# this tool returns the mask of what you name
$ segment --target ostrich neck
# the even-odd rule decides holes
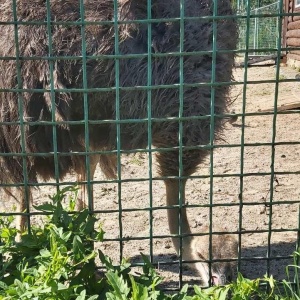
[[[168,219],[170,234],[174,235],[185,234],[190,234],[191,232],[187,217],[186,210],[185,208],[171,208],[167,210],[168,215]],[[185,190],[186,180],[181,180],[181,182],[177,179],[169,179],[165,181],[166,189],[166,200],[168,206],[172,206],[179,205],[179,201],[180,189],[181,193],[182,204],[186,203],[185,202]],[[192,237],[189,236],[182,238],[182,242],[183,258],[187,259],[186,255],[190,252]],[[173,237],[172,240],[177,253],[179,253],[180,243],[180,238]],[[181,227],[181,232],[179,231]]]
[[[179,229],[181,226],[181,234],[183,235],[192,233],[191,232],[189,224],[187,217],[186,209],[184,208],[181,209],[181,217],[179,217],[180,213],[180,208],[174,208],[172,209],[168,209],[168,220],[170,233],[173,235],[179,235]],[[186,203],[185,202],[185,190],[186,180],[182,180],[181,184],[179,181],[179,180],[173,179],[165,181],[166,187],[166,191],[167,205],[170,206],[179,205],[179,195],[181,189],[182,204]],[[182,238],[182,259],[186,261],[191,261],[199,259],[195,251],[196,251],[194,242],[196,237],[188,236]],[[200,276],[202,282],[205,286],[208,285],[209,280],[209,276],[208,267],[206,263],[199,262],[195,263],[189,263],[188,266],[196,271]],[[172,240],[177,253],[179,255],[180,245],[180,238],[173,237]]]

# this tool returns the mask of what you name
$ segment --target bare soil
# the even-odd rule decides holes
[[[208,157],[205,162],[188,182],[186,199],[190,205],[199,205],[188,209],[189,222],[194,232],[200,232],[211,221],[209,208],[201,206],[210,204],[210,199],[215,205],[212,210],[212,225],[221,224],[226,231],[240,232],[241,247],[240,251],[241,259],[240,270],[244,276],[250,278],[261,277],[269,271],[277,280],[285,277],[285,266],[293,261],[289,257],[296,248],[297,234],[299,226],[299,214],[300,192],[299,182],[300,164],[300,137],[299,128],[300,124],[299,113],[294,110],[279,114],[239,116],[235,123],[227,123],[224,133],[224,140],[218,142],[219,147],[214,151],[213,161]],[[179,264],[166,264],[177,260],[171,239],[160,237],[169,234],[165,206],[165,189],[162,180],[149,181],[150,166],[147,152],[122,156],[122,180],[128,180],[119,185],[113,182],[96,182],[106,180],[97,168],[94,189],[94,200],[95,210],[102,210],[97,215],[105,232],[106,241],[96,246],[112,257],[115,263],[119,263],[121,243],[112,239],[125,238],[122,244],[122,256],[135,263],[141,261],[140,251],[147,256],[152,248],[154,261],[159,272],[163,275],[168,286],[176,286],[179,279]],[[300,81],[284,82],[285,79],[294,79],[297,72],[289,67],[280,67],[279,83],[245,83],[249,82],[276,79],[276,67],[272,66],[249,67],[247,74],[243,68],[235,69],[235,79],[238,84],[232,89],[232,96],[236,99],[231,108],[240,115],[244,109],[247,114],[261,112],[273,108],[275,96],[278,88],[278,106],[287,102],[300,101]],[[47,201],[48,195],[56,192],[54,187],[44,186],[34,192],[35,204]],[[0,200],[1,210],[12,211],[12,202],[8,203],[7,198],[4,192]],[[194,276],[184,267],[184,280],[191,282]],[[209,174],[212,166],[214,176],[211,190]],[[149,211],[150,197],[154,208],[159,208],[152,211],[152,218]],[[64,182],[75,182],[75,177],[71,174]],[[152,176],[157,177],[154,155]],[[276,176],[272,179],[270,173],[273,165]],[[149,239],[151,223],[153,239]],[[121,214],[117,212],[120,207],[124,210]],[[273,147],[269,144],[273,141],[277,144]]]

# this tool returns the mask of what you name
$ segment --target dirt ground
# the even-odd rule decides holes
[[[221,147],[215,150],[212,165],[214,171],[212,199],[214,203],[212,225],[221,224],[225,230],[236,232],[241,230],[241,234],[236,237],[241,239],[240,253],[241,259],[240,270],[245,277],[254,278],[266,274],[268,269],[278,279],[284,278],[285,266],[293,260],[287,258],[296,248],[299,217],[300,189],[299,184],[300,162],[299,157],[300,153],[299,112],[290,110],[283,114],[278,114],[275,120],[274,114],[255,116],[248,115],[243,119],[239,116],[236,123],[227,123],[223,141],[217,143],[221,146],[235,145],[235,147]],[[119,263],[120,253],[120,242],[112,240],[120,238],[120,223],[122,228],[121,236],[126,239],[122,245],[122,255],[135,263],[141,261],[140,251],[148,256],[152,247],[154,261],[159,272],[163,275],[168,286],[176,286],[179,278],[179,270],[178,263],[168,265],[164,263],[177,261],[176,255],[170,238],[160,237],[169,234],[165,208],[165,193],[163,181],[157,180],[152,181],[152,206],[159,209],[154,210],[150,221],[149,205],[149,160],[147,154],[138,153],[139,154],[122,156],[122,179],[129,181],[122,183],[120,194],[117,183],[96,183],[105,179],[98,168],[97,170],[94,187],[95,210],[102,210],[97,215],[105,231],[106,242],[96,245],[113,258],[115,263]],[[243,112],[243,100],[246,113],[256,113],[273,107],[275,94],[278,87],[278,105],[299,100],[300,82],[284,82],[283,79],[294,79],[297,72],[289,67],[280,67],[279,86],[274,83],[242,84],[247,81],[276,80],[276,70],[275,66],[249,67],[246,77],[244,68],[236,68],[235,79],[238,83],[232,91],[232,96],[237,98],[231,107],[237,115]],[[209,222],[209,209],[201,206],[209,204],[210,198],[210,182],[209,175],[211,162],[208,157],[205,162],[188,182],[186,198],[189,204],[200,206],[188,209],[189,222],[194,232],[200,232]],[[34,192],[34,198],[39,202],[47,201],[49,195],[55,191],[52,187],[44,186]],[[276,143],[274,155],[274,169],[277,175],[271,185],[272,147],[265,143],[271,143],[273,138]],[[3,194],[0,204],[6,211],[11,209]],[[188,270],[184,269],[184,279],[190,282],[193,278]],[[119,223],[119,203],[117,199],[121,196],[122,216]],[[150,225],[152,221],[153,239],[149,241]],[[153,178],[157,175],[153,156]],[[70,175],[65,181],[74,181],[75,177]],[[242,140],[246,145],[243,149],[240,145]],[[275,203],[271,206],[267,205],[271,200]],[[140,177],[142,181],[133,181]],[[238,176],[242,171],[245,176]],[[136,208],[139,211],[129,211]],[[242,199],[243,206],[239,205]],[[223,207],[222,204],[231,204]],[[269,228],[272,232],[268,233]]]

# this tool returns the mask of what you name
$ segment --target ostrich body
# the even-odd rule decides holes
[[[49,12],[44,0],[16,0],[16,17],[10,0],[2,0],[0,6],[0,57],[17,57],[17,59],[0,59],[0,97],[0,122],[5,122],[0,127],[0,153],[47,153],[43,155],[2,156],[0,182],[5,183],[24,183],[25,174],[31,186],[37,182],[38,176],[46,181],[58,174],[61,181],[70,170],[76,173],[80,181],[85,181],[88,167],[92,178],[98,161],[106,177],[112,178],[116,176],[116,154],[89,154],[90,165],[86,165],[85,156],[75,153],[115,150],[118,142],[122,150],[146,148],[148,144],[148,122],[139,122],[148,117],[148,103],[147,90],[132,87],[143,86],[175,85],[180,83],[180,73],[184,83],[182,117],[209,116],[205,118],[195,118],[181,121],[182,155],[182,169],[179,175],[179,121],[171,119],[180,115],[180,95],[179,88],[158,87],[151,90],[151,117],[158,119],[169,118],[151,125],[153,146],[157,148],[175,148],[170,150],[156,153],[159,173],[165,179],[167,206],[179,205],[178,197],[181,184],[183,204],[186,178],[192,174],[206,157],[208,150],[196,146],[209,144],[212,129],[216,137],[221,131],[223,122],[222,118],[214,118],[214,127],[211,126],[211,94],[212,70],[215,70],[215,82],[231,82],[235,55],[231,52],[217,52],[214,59],[212,54],[214,33],[217,50],[235,50],[237,41],[237,27],[233,18],[215,19],[215,33],[212,19],[195,17],[212,16],[213,5],[211,0],[185,0],[184,5],[185,19],[183,29],[184,42],[183,51],[191,55],[183,56],[183,68],[180,72],[180,59],[179,55],[153,56],[151,60],[151,82],[148,82],[148,57],[110,59],[102,55],[148,54],[148,23],[114,23],[114,0],[84,0],[84,13],[76,0],[51,0]],[[180,20],[152,23],[151,49],[153,54],[175,52],[180,51]],[[118,21],[147,19],[147,0],[119,0],[117,9]],[[180,18],[180,0],[152,0],[152,19]],[[214,86],[213,112],[218,115],[227,111],[229,100],[229,84]],[[180,224],[183,234],[190,234],[190,228],[184,207],[182,211],[182,225],[178,220],[179,208],[168,209],[168,219],[171,235],[177,235]],[[218,15],[232,15],[230,0],[218,0]],[[20,211],[26,210],[25,189],[21,187]],[[183,238],[183,249],[192,249],[191,238]],[[25,22],[43,22],[43,24],[3,24],[14,20]],[[116,76],[119,83],[119,110],[116,107]],[[111,23],[81,25],[82,18],[87,22],[111,21]],[[58,167],[55,172],[54,149],[58,152]],[[183,259],[190,259],[190,251],[183,250]],[[173,242],[177,253],[179,249],[178,238],[174,237]],[[115,123],[119,120],[137,120],[132,123]],[[58,22],[80,22],[75,24],[62,25]],[[81,60],[83,48],[87,59]],[[115,47],[116,33],[120,44]],[[54,128],[50,121],[60,122]],[[85,124],[71,123],[86,120]],[[92,121],[107,120],[101,124]],[[116,73],[116,60],[120,71]],[[59,59],[72,56],[77,58]],[[204,55],[198,51],[208,51]],[[88,150],[86,137],[88,131]],[[18,31],[17,38],[15,34],[16,27]],[[24,226],[24,217],[20,222]],[[17,87],[22,90],[14,92]]]

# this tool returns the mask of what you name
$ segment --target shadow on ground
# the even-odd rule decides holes
[[[273,277],[277,280],[287,279],[286,270],[287,266],[293,263],[293,259],[292,255],[296,248],[296,242],[290,243],[285,243],[281,243],[271,244],[269,250],[267,246],[248,248],[243,248],[241,252],[240,271],[244,277],[251,279],[259,278],[263,278],[265,274],[273,275]],[[176,255],[159,255],[153,257],[153,262],[159,274],[160,274],[165,278],[163,286],[171,290],[179,287],[179,275],[178,277],[178,281],[172,280],[168,280],[167,273],[175,273],[179,274],[179,263]],[[182,271],[182,275],[183,283],[196,284],[200,283],[196,275],[183,264]],[[130,262],[134,265],[142,263],[142,259],[141,256],[136,256],[131,258]],[[293,268],[289,268],[290,272],[290,280],[293,280]],[[268,256],[268,251],[270,251],[269,259]]]

